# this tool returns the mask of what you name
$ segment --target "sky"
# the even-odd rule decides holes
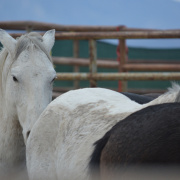
[[[161,29],[163,30],[168,29],[180,29],[180,0],[0,0],[0,21],[14,21],[29,20],[42,22],[59,24],[66,25],[103,25],[112,26],[124,25],[130,28],[138,28]],[[127,40],[127,46],[139,47],[162,48],[180,48],[180,39],[171,39],[161,40]],[[115,40],[109,42],[116,43],[118,42]]]

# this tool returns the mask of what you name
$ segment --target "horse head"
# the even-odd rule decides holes
[[[46,107],[52,100],[52,85],[56,75],[50,56],[50,52],[54,44],[55,34],[55,30],[48,31],[42,36],[37,33],[31,33],[24,35],[17,39],[15,39],[9,35],[6,31],[0,29],[0,40],[4,47],[2,51],[6,51],[6,60],[4,61],[2,73],[2,91],[5,103],[4,104],[4,108],[8,117],[18,120],[21,126],[23,131],[23,135],[25,143],[32,128],[39,116]]]

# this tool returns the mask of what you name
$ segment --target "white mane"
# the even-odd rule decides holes
[[[3,90],[2,87],[3,89],[2,84],[2,73],[4,65],[4,63],[8,54],[7,50],[4,48],[2,50],[1,48],[0,55],[0,102],[2,102],[3,95],[2,92],[3,94]],[[0,103],[0,114],[2,111],[2,107],[1,109],[2,103]]]
[[[166,103],[175,102],[179,102],[180,100],[180,86],[178,84],[173,82],[172,85],[172,87],[169,87],[167,92],[159,96],[159,97],[152,101],[148,103],[143,105],[143,108],[151,105]]]

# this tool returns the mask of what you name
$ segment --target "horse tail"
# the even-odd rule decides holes
[[[100,139],[94,143],[94,150],[90,158],[89,165],[89,174],[90,174],[92,179],[94,179],[95,176],[95,179],[100,176],[99,171],[100,173],[100,163],[101,155],[102,151],[107,143],[110,137],[111,132],[109,131],[103,136],[104,137]]]

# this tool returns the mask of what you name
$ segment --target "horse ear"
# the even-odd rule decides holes
[[[43,42],[48,52],[50,53],[51,50],[54,44],[55,40],[55,29],[51,30],[50,30],[46,32],[43,36]]]
[[[17,41],[6,32],[5,30],[1,29],[0,30],[0,41],[4,47],[8,50],[10,54],[14,54],[15,50],[16,44]]]

